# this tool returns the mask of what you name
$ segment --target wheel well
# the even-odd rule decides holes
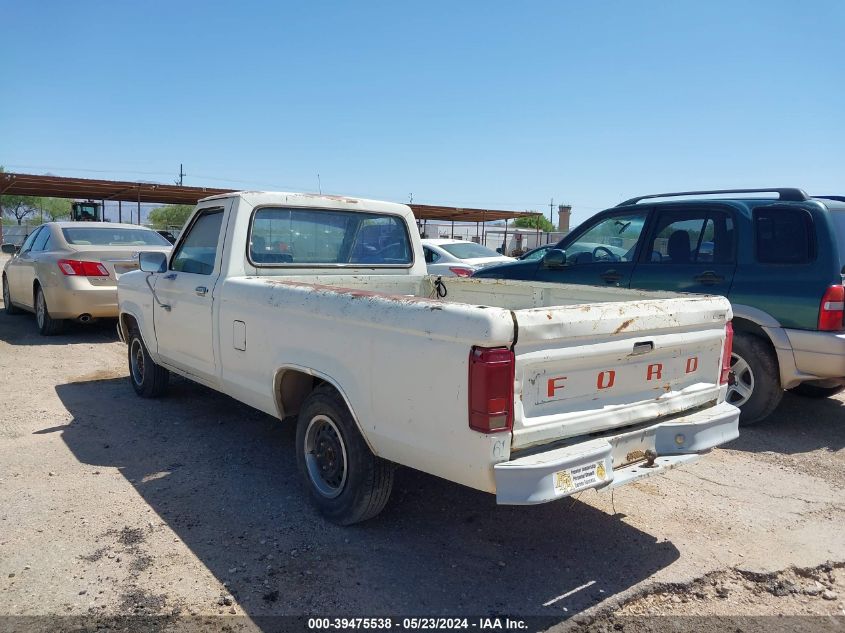
[[[32,290],[33,306],[35,303],[35,299],[36,293],[39,287],[40,287],[40,283],[36,278],[33,282]]]
[[[123,334],[124,340],[128,341],[128,337],[130,329],[133,325],[137,328],[137,322],[134,316],[130,314],[122,313],[119,316],[119,323]]]
[[[736,317],[732,320],[734,332],[737,333],[751,334],[762,339],[771,346],[774,347],[769,337],[763,328],[754,322],[746,319]]]
[[[312,391],[319,385],[326,384],[326,380],[303,371],[294,369],[288,369],[277,373],[274,391],[281,419],[298,414],[303,403]]]

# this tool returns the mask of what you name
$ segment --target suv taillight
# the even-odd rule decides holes
[[[109,272],[101,263],[88,261],[60,259],[57,263],[63,274],[67,276],[100,276],[109,277]]]
[[[818,323],[818,329],[821,331],[839,331],[845,329],[845,286],[841,285],[833,285],[828,288],[821,301]]]
[[[483,433],[509,432],[513,425],[514,375],[515,367],[515,357],[513,351],[507,348],[490,348],[472,347],[469,360],[469,427]]]
[[[733,340],[734,335],[732,321],[727,321],[725,329],[725,343],[723,348],[720,380],[720,384],[728,384],[729,382],[731,367],[731,360]]]

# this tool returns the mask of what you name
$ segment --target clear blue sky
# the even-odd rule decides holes
[[[319,171],[324,191],[402,201],[412,192],[416,202],[548,211],[549,198],[574,204],[576,222],[630,195],[702,187],[799,186],[816,193],[845,193],[845,1],[566,2],[232,2],[71,2],[6,0],[2,12],[3,97],[0,101],[0,163],[14,171],[171,182],[184,162],[187,184],[316,191]]]

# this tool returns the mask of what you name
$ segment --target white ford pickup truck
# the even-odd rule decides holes
[[[388,500],[397,463],[496,495],[499,504],[534,504],[555,500],[586,489],[607,489],[685,463],[738,436],[738,409],[725,402],[732,336],[730,304],[725,298],[558,284],[428,276],[414,215],[406,205],[340,197],[282,193],[242,192],[201,200],[171,254],[140,253],[140,270],[121,276],[118,286],[121,337],[128,345],[130,380],[140,397],[162,396],[171,371],[217,390],[280,419],[296,419],[296,454],[309,496],[326,519],[348,525],[377,515]]]

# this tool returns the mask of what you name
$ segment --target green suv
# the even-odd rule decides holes
[[[741,422],[748,424],[764,419],[778,406],[785,388],[807,397],[828,397],[845,389],[845,196],[810,196],[798,189],[782,188],[758,190],[720,190],[647,195],[628,200],[587,220],[538,260],[516,262],[483,269],[473,276],[664,290],[726,295],[734,310],[733,383],[729,388],[728,401],[741,408]],[[768,194],[762,199],[748,194]]]

